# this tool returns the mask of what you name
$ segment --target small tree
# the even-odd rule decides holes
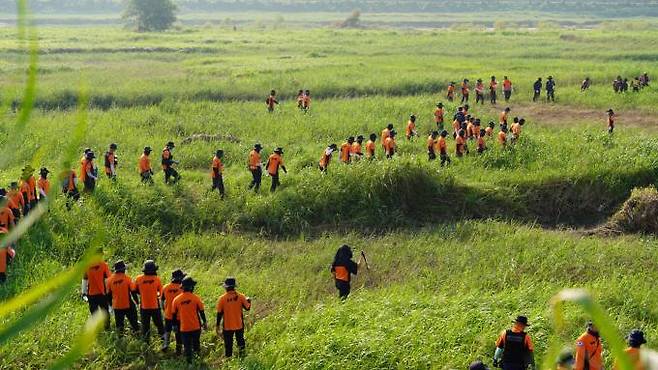
[[[177,9],[171,0],[126,0],[126,9],[124,13],[123,18],[135,25],[137,31],[141,32],[152,31],[163,31],[171,27],[177,18],[174,13]]]

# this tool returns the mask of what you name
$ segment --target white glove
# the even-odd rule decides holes
[[[86,279],[82,279],[81,286],[81,295],[86,296],[88,293],[88,280]]]

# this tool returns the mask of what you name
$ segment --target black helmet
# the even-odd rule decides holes
[[[144,263],[143,272],[146,273],[154,273],[158,270],[158,266],[156,264],[153,260],[146,260]]]
[[[177,269],[172,272],[172,280],[182,280],[186,275],[181,269]]]
[[[196,284],[196,281],[190,276],[185,276],[187,277],[183,278],[181,283],[184,290],[192,290]]]
[[[358,141],[362,141],[364,140],[364,136],[362,135],[358,135],[356,139]]]
[[[644,335],[643,331],[634,328],[626,338],[630,347],[639,347],[647,342],[644,336]]]
[[[447,130],[443,130],[440,135],[443,137],[446,137],[448,135],[448,131]]]
[[[117,272],[125,272],[126,270],[126,265],[124,261],[122,260],[118,260],[114,265],[114,271]]]
[[[354,136],[349,136],[347,139],[348,142],[351,143],[355,141],[355,140]]]
[[[281,154],[285,153],[284,152],[282,147],[277,147],[274,151],[274,153]]]
[[[224,153],[223,150],[219,149],[217,150],[216,151],[216,155],[218,158],[223,156]]]
[[[174,142],[170,141],[166,144],[167,149],[168,148],[175,148],[175,146]]]
[[[260,150],[261,148],[262,150],[262,145],[260,143],[256,143],[255,145],[254,143],[254,149]]]
[[[152,152],[152,148],[150,146],[146,146],[145,148],[144,146],[144,153],[148,153],[147,154]]]
[[[392,130],[394,126],[393,125],[392,123],[389,123],[387,126],[388,129],[391,130]]]
[[[411,115],[410,116],[410,120],[415,121],[416,120],[416,116],[413,114]]]
[[[91,160],[96,158],[95,155],[96,154],[92,151],[90,151],[85,154],[85,158]]]
[[[40,174],[42,175],[46,175],[51,172],[45,167],[44,167],[40,169]]]
[[[226,289],[233,289],[237,286],[236,279],[233,277],[227,277],[224,282],[222,286]]]
[[[116,143],[111,143],[109,147],[111,149],[117,149],[118,147]]]

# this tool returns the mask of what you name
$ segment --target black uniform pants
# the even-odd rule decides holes
[[[170,319],[165,319],[165,332],[170,333],[173,331],[175,336],[176,348],[176,352],[179,353],[182,349],[182,341],[181,334],[179,329],[180,325],[178,321],[173,319],[169,320]],[[178,328],[175,331],[174,328]]]
[[[127,309],[114,309],[114,312],[116,328],[119,334],[123,334],[124,328],[124,321],[127,317],[132,329],[135,333],[139,331],[139,324],[137,318],[137,313],[135,307],[131,307]]]
[[[343,300],[347,298],[350,293],[351,289],[350,283],[345,281],[340,280],[336,280],[336,289],[337,287],[339,293],[339,297]]]
[[[540,96],[540,91],[535,90],[534,93],[533,98],[533,102],[537,101],[537,100]]]
[[[217,176],[212,178],[212,182],[213,182],[212,186],[212,190],[213,190],[217,189],[222,197],[224,196],[225,192],[225,191],[222,174],[218,174]]]
[[[98,309],[105,311],[106,314],[108,314],[105,324],[106,329],[109,329],[110,325],[109,312],[109,306],[107,298],[105,295],[89,295],[87,296],[89,307],[90,313],[93,315]]]
[[[144,339],[148,341],[150,336],[150,324],[152,320],[157,330],[159,335],[162,336],[164,333],[164,328],[162,316],[160,309],[140,309],[140,313],[142,326],[142,334]]]
[[[512,92],[511,90],[507,90],[505,91],[504,92],[504,97],[505,101],[509,101],[509,100],[511,97]]]
[[[249,190],[250,189],[254,188],[255,191],[259,191],[261,183],[262,177],[262,169],[259,167],[255,168],[257,169],[252,169],[250,170],[252,174],[252,181],[249,186]]]
[[[186,358],[188,362],[192,362],[192,357],[194,353],[200,353],[200,338],[201,330],[195,330],[197,331],[185,332],[181,332],[182,341]]]
[[[87,192],[91,193],[92,192],[95,190],[96,182],[93,178],[89,177],[87,177],[84,182],[84,191]]]
[[[173,177],[173,183],[177,182],[180,178],[180,176],[176,170],[172,167],[167,167],[163,169],[165,177],[165,183],[169,184],[171,182]]]
[[[479,101],[479,103],[484,104],[484,95],[479,93],[476,93],[476,105]]]
[[[450,157],[446,154],[442,154],[440,155],[441,163],[442,168],[446,163],[449,164],[451,163]]]
[[[272,183],[271,184],[270,192],[275,192],[277,187],[280,186],[279,178],[279,174],[278,173],[274,174],[275,175],[270,174]]]
[[[242,356],[246,347],[244,336],[244,329],[243,329],[233,331],[227,330],[223,331],[224,344],[225,348],[225,356],[230,358],[233,354],[233,337],[235,336],[240,355]]]
[[[555,97],[554,96],[554,90],[548,90],[547,93],[547,101],[554,101]]]

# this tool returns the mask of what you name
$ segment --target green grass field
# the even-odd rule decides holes
[[[84,144],[102,154],[111,141],[119,144],[119,181],[101,181],[95,194],[67,211],[63,197],[57,194],[49,212],[22,239],[7,284],[0,286],[0,300],[6,300],[38,285],[75,263],[99,236],[109,262],[125,258],[132,276],[138,275],[144,258],[156,258],[164,281],[177,266],[194,275],[213,327],[214,307],[226,275],[236,275],[241,291],[253,297],[254,309],[247,315],[247,358],[225,361],[221,342],[210,332],[203,334],[200,367],[261,369],[270,368],[417,368],[460,369],[479,357],[490,363],[497,334],[517,315],[526,313],[534,324],[530,331],[536,344],[538,363],[548,364],[550,344],[572,344],[589,317],[577,306],[567,305],[567,332],[556,333],[548,301],[563,288],[589,288],[622,333],[642,327],[655,350],[658,333],[656,242],[654,235],[587,236],[582,232],[606,221],[637,187],[652,186],[658,181],[657,90],[654,85],[636,94],[614,95],[610,82],[618,74],[631,78],[645,71],[656,77],[656,30],[511,30],[500,32],[473,30],[355,30],[198,27],[157,34],[138,34],[112,27],[39,28],[39,57],[36,107],[20,146],[6,158],[0,176],[2,186],[17,178],[26,162],[56,170],[78,118],[77,107],[80,91],[87,93],[90,106]],[[491,139],[487,153],[455,159],[447,169],[426,160],[425,137],[433,127],[432,112],[449,82],[487,77],[509,75],[515,84],[510,113],[528,119],[519,143],[504,151]],[[0,368],[44,368],[63,355],[89,315],[76,287],[43,323],[0,347]],[[344,166],[335,158],[325,176],[316,167],[323,149],[351,135],[377,133],[390,121],[401,133],[411,113],[418,115],[420,139],[409,143],[400,135],[398,158]],[[12,29],[0,27],[0,148],[10,147],[15,139],[11,129],[22,99],[27,58]],[[184,362],[134,338],[121,340],[105,332],[76,368],[182,368]],[[283,187],[273,195],[268,193],[269,179],[265,177],[261,194],[248,192],[247,154],[255,141],[264,144],[266,154],[282,145],[289,174],[282,176]],[[336,249],[344,242],[367,252],[373,269],[356,277],[351,298],[340,304],[328,269]],[[155,165],[162,145],[174,140],[182,183],[167,187],[157,170],[154,187],[140,185],[136,167],[143,146],[153,146]],[[210,161],[216,148],[225,150],[227,200],[210,191]],[[558,84],[556,104],[531,103],[531,83],[539,76],[554,75]],[[313,93],[312,111],[305,116],[295,108],[294,93],[304,87]],[[495,120],[505,103],[471,109],[484,122]],[[279,91],[281,104],[274,114],[268,114],[263,101],[272,87]],[[606,134],[605,111],[612,106],[618,113],[618,126],[613,137]],[[584,94],[578,90],[584,76],[591,76],[595,86]],[[218,140],[182,142],[196,134],[217,135]],[[1,324],[21,316],[20,312],[0,319]],[[613,356],[606,352],[606,368],[612,367]],[[457,104],[446,105],[450,116]]]

